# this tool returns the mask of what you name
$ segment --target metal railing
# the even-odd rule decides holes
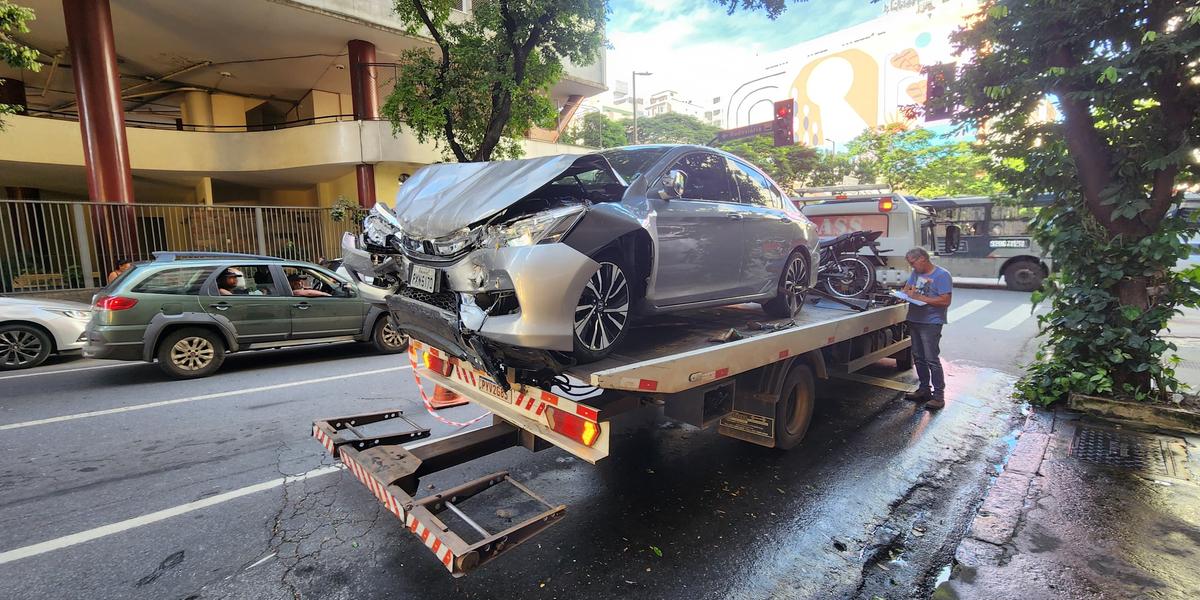
[[[126,113],[124,121],[127,127],[196,132],[228,132],[235,133],[279,130],[325,123],[355,120],[353,114],[331,114],[278,122],[238,125],[201,125],[183,122],[179,120],[163,120],[155,121],[136,118],[139,113]],[[78,113],[74,111],[55,111],[33,108],[21,109],[20,114],[34,117],[73,121],[79,121]]]
[[[54,201],[0,200],[0,294],[30,293],[102,287],[119,259],[150,260],[154,251],[215,251],[263,254],[311,262],[339,256],[342,232],[359,230],[359,219],[348,213],[343,220],[335,220],[336,210],[328,208],[302,207],[99,203]]]

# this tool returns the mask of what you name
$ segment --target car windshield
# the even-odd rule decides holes
[[[670,149],[666,147],[644,147],[642,148],[608,150],[601,153],[626,182],[631,184],[634,180],[666,153]]]

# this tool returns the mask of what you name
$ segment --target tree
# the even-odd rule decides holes
[[[705,146],[715,138],[719,128],[705,123],[694,117],[679,113],[670,112],[647,118],[638,119],[638,143],[696,144]]]
[[[580,123],[575,129],[574,134],[579,143],[585,146],[600,148],[608,148],[626,145],[629,143],[624,125],[598,112],[594,112],[584,115]]]
[[[1200,181],[1195,142],[1200,134],[1200,97],[1195,83],[1200,75],[1200,2],[1179,0],[1002,0],[988,4],[971,27],[956,34],[954,43],[967,60],[948,99],[958,107],[956,117],[965,127],[978,127],[996,160],[991,171],[1017,198],[1048,192],[1055,200],[1034,220],[1034,233],[1043,247],[1049,247],[1058,272],[1034,299],[1052,298],[1052,312],[1041,319],[1048,346],[1018,386],[1022,395],[1033,401],[1052,402],[1071,392],[1098,393],[1144,399],[1177,389],[1173,368],[1161,359],[1173,346],[1158,335],[1180,305],[1195,306],[1200,300],[1196,277],[1171,270],[1177,259],[1187,254],[1185,239],[1195,228],[1181,219],[1167,217],[1181,197],[1177,184]],[[1049,99],[1061,113],[1061,118],[1033,118]]]
[[[603,29],[608,9],[606,0],[501,0],[473,3],[471,19],[450,19],[454,0],[395,0],[395,11],[410,33],[429,35],[437,49],[421,48],[405,51],[400,57],[400,73],[394,89],[385,102],[383,111],[397,133],[408,126],[421,142],[437,140],[447,158],[467,162],[519,157],[523,152],[519,141],[534,124],[553,128],[556,112],[548,94],[551,87],[562,75],[564,59],[583,66],[596,61],[603,43]]]
[[[865,130],[847,145],[848,153],[856,159],[858,171],[863,179],[884,183],[897,190],[926,197],[953,195],[990,195],[1000,191],[1000,187],[986,172],[989,157],[967,141],[947,142],[930,130],[910,127],[897,123]]]
[[[815,174],[821,161],[819,153],[812,148],[800,145],[781,147],[775,147],[772,135],[761,135],[753,137],[730,141],[719,145],[720,148],[746,160],[763,170],[786,190],[808,182]]]
[[[39,71],[41,65],[37,61],[40,52],[15,40],[11,34],[29,32],[27,23],[36,18],[33,10],[13,4],[5,0],[0,0],[0,60],[12,68],[35,71]],[[16,114],[22,110],[19,106],[4,104],[0,103],[0,131],[4,126],[3,116],[7,114]]]

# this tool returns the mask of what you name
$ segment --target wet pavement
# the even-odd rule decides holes
[[[439,436],[455,431],[425,414],[404,363],[354,345],[234,355],[216,377],[188,382],[168,382],[150,365],[57,359],[21,377],[0,374],[0,449],[8,459],[0,468],[0,598],[393,598],[492,597],[769,598],[926,598],[943,572],[1009,445],[1019,408],[1008,399],[1016,365],[1028,351],[1033,324],[1004,318],[1027,298],[1010,292],[968,290],[960,300],[989,304],[948,328],[944,343],[950,385],[948,407],[933,414],[887,390],[843,381],[820,381],[817,410],[806,441],[788,453],[770,450],[685,426],[650,422],[615,438],[613,458],[593,466],[555,449],[533,454],[518,447],[422,481],[423,493],[504,469],[551,502],[568,506],[563,522],[468,576],[453,580],[428,551],[349,474],[337,468],[309,433],[312,418],[399,408]],[[465,509],[502,522],[510,517],[467,501]],[[444,412],[461,421],[481,412],[469,405]],[[866,374],[896,377],[888,360]]]

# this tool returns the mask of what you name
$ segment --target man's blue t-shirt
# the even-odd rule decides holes
[[[941,267],[936,267],[931,273],[927,274],[912,273],[909,278],[907,284],[916,288],[917,293],[929,297],[935,297],[951,293],[953,287],[951,274],[945,269]],[[910,303],[907,320],[911,322],[933,324],[947,324],[947,307],[935,307],[930,305],[918,306]]]

